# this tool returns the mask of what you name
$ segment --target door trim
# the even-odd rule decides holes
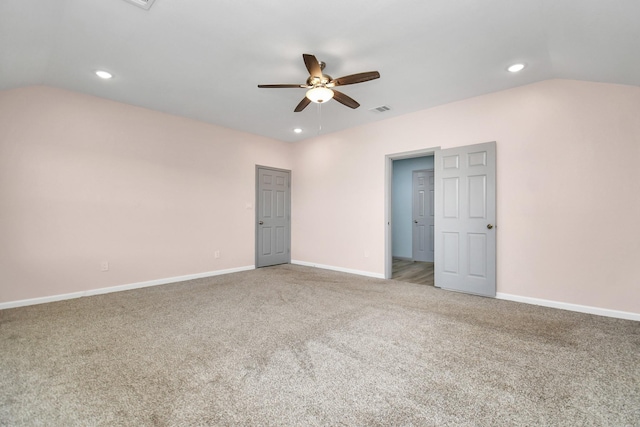
[[[392,274],[392,229],[391,225],[392,221],[392,194],[393,172],[393,161],[428,156],[435,156],[435,152],[440,150],[440,146],[428,148],[405,152],[390,154],[385,155],[385,214],[384,218],[385,230],[385,256],[384,277],[391,280]]]
[[[259,169],[265,169],[280,172],[285,172],[289,174],[289,187],[288,196],[286,202],[288,214],[289,218],[288,218],[287,249],[287,263],[291,265],[291,198],[292,176],[292,171],[287,169],[278,168],[255,164],[255,183],[254,220],[254,264],[257,269],[259,253],[258,244],[258,236],[260,231],[258,226],[259,216]]]

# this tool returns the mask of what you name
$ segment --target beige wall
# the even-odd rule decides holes
[[[169,115],[52,88],[32,87],[0,93],[0,303],[254,265],[254,195],[255,163],[293,170],[292,259],[376,274],[384,273],[384,221],[385,155],[437,146],[450,147],[497,140],[498,166],[498,293],[640,313],[640,282],[634,268],[640,257],[640,88],[573,81],[553,80],[474,98],[294,144],[288,144]],[[102,260],[109,260],[110,272],[99,272]],[[223,257],[214,259],[216,249]]]
[[[255,164],[291,169],[289,144],[127,105],[47,87],[29,87],[0,93],[0,302],[14,301],[254,265],[254,234]],[[105,259],[111,264],[109,272],[100,272],[100,264]],[[216,250],[222,251],[219,259],[213,258]]]
[[[640,313],[640,279],[636,269],[640,259],[640,88],[635,87],[560,80],[552,80],[458,102],[306,141],[294,146],[295,178],[293,188],[293,260],[384,274],[384,227],[385,155],[439,146],[444,148],[490,141],[497,141],[498,258],[497,291],[501,293],[616,310]]]

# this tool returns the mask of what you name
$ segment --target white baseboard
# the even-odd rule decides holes
[[[376,278],[384,279],[384,274],[351,269],[320,264],[296,260],[291,260],[291,264],[318,268],[335,271],[353,274],[369,277]]]
[[[503,293],[497,293],[495,298],[500,299],[541,306],[602,316],[630,320],[640,321],[640,314],[636,313],[607,309],[597,307],[587,306],[529,297],[525,297],[521,296]],[[326,265],[319,264],[296,260],[290,261],[293,264],[330,270],[377,278],[385,279],[383,274],[374,273]]]
[[[71,293],[0,303],[0,310],[77,298],[149,287],[227,274],[255,269],[254,265],[234,268],[153,280]],[[571,311],[629,320],[640,321],[640,313],[635,313],[601,308],[515,295],[503,293],[497,293],[495,298],[511,301]],[[384,274],[344,268],[296,260],[292,260],[291,264],[318,268],[347,273],[376,278],[384,279]]]
[[[153,280],[109,287],[64,294],[0,303],[0,310],[25,306],[78,298],[83,297],[136,289],[173,283],[227,274],[255,269],[254,265],[239,267],[230,269],[213,271],[188,275]]]
[[[536,305],[553,308],[603,316],[622,319],[640,321],[640,314],[636,313],[614,310],[582,305],[567,303],[535,298],[502,293],[497,293],[495,298],[500,299]]]

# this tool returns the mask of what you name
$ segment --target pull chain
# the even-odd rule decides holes
[[[321,120],[321,103],[319,103],[317,104],[318,120],[318,129],[317,134],[319,135],[322,129]]]

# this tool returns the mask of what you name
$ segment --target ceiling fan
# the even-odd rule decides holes
[[[328,101],[332,98],[344,105],[353,109],[357,108],[361,105],[350,97],[334,89],[334,87],[347,85],[364,82],[376,79],[380,77],[379,71],[373,71],[354,74],[334,79],[330,76],[322,73],[326,64],[317,60],[315,56],[310,54],[303,54],[303,59],[306,67],[310,75],[305,84],[274,84],[258,85],[259,88],[303,88],[308,89],[306,95],[293,111],[300,112],[312,102],[321,103]]]

